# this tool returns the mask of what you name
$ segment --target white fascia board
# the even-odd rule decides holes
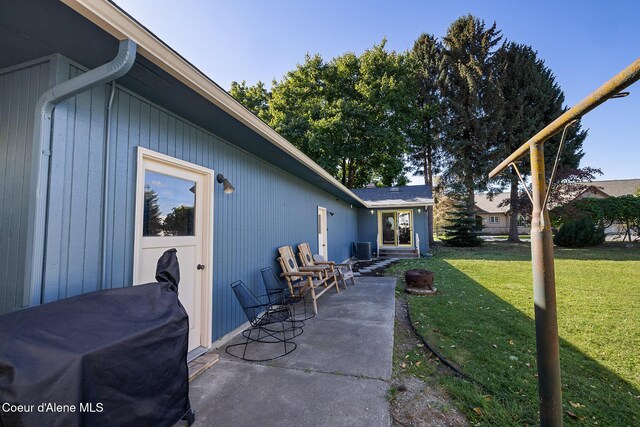
[[[105,0],[60,0],[65,4],[119,40],[132,39],[138,46],[138,54],[143,56],[206,99],[295,159],[319,175],[346,195],[369,207],[366,203],[283,137],[238,102],[230,95],[176,52],[113,3]]]
[[[433,199],[429,199],[431,200],[427,200],[419,202],[410,202],[402,203],[404,202],[388,203],[365,202],[367,207],[373,209],[380,209],[400,207],[427,207],[435,205]]]

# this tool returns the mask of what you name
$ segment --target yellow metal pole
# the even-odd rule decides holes
[[[559,353],[559,341],[557,321],[553,239],[548,210],[544,204],[546,193],[544,150],[543,143],[531,145],[530,151],[532,186],[532,199],[533,205],[531,229],[531,244],[536,335],[538,381],[541,426],[562,426],[562,406]]]
[[[553,239],[548,211],[545,204],[547,188],[545,178],[544,152],[543,143],[570,123],[579,118],[635,82],[640,78],[640,58],[631,64],[595,91],[544,128],[504,160],[490,172],[489,179],[494,177],[529,151],[531,163],[532,191],[532,201],[533,205],[531,235],[531,243],[535,313],[537,358],[541,426],[561,426],[563,417],[561,388],[555,283]]]

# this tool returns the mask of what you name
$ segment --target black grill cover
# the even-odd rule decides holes
[[[191,416],[188,394],[188,372],[186,359],[188,342],[188,315],[178,300],[179,269],[175,248],[164,253],[158,262],[156,283],[95,292],[7,314],[0,316],[0,425],[12,426],[154,426],[173,425],[182,418]],[[17,412],[7,404],[35,405],[25,408],[31,412]],[[47,404],[76,406],[72,410],[69,406],[56,408]]]

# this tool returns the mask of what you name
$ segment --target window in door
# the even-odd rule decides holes
[[[381,216],[382,216],[382,229],[383,227],[382,236],[382,241],[383,245],[395,245],[396,240],[396,227],[395,214],[394,212],[388,213],[384,212]]]
[[[144,193],[143,236],[193,236],[195,232],[195,204],[196,182],[152,171],[146,169],[145,174]]]

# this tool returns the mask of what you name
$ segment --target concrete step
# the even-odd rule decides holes
[[[407,249],[401,248],[403,249],[380,249],[379,254],[380,257],[387,258],[395,257],[396,258],[416,258],[420,256],[417,250],[408,248]]]

